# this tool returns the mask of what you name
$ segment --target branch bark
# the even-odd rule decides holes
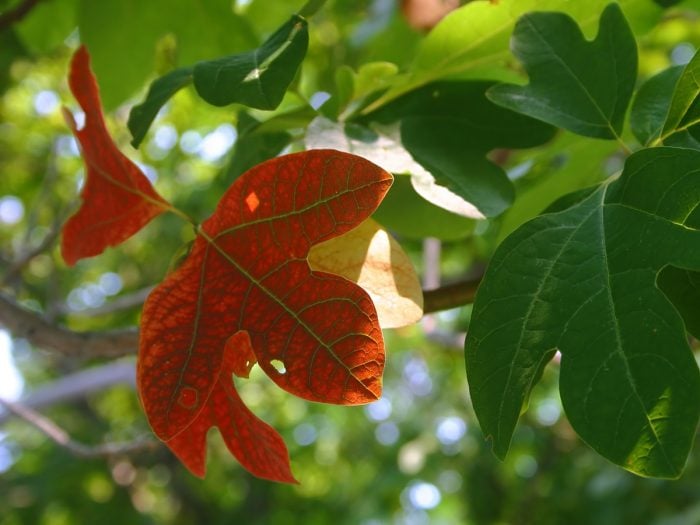
[[[24,396],[18,401],[24,406],[35,410],[61,403],[68,402],[85,397],[91,393],[100,391],[115,385],[127,385],[133,388],[136,382],[136,373],[133,359],[109,362],[103,365],[92,367],[69,374],[47,384],[41,385]],[[10,412],[0,409],[0,426],[13,416]]]
[[[479,277],[442,286],[433,290],[424,291],[424,314],[450,309],[465,305],[473,302],[479,284],[481,280],[481,275]]]
[[[138,346],[138,330],[134,328],[104,331],[76,332],[50,322],[38,313],[24,308],[4,294],[0,294],[0,324],[18,338],[23,338],[35,346],[61,354],[67,357],[82,359],[99,357],[104,358],[116,358],[136,354]],[[473,302],[480,277],[462,281],[424,292],[424,314],[458,307]]]
[[[128,442],[105,443],[100,445],[90,446],[74,440],[70,438],[69,434],[49,419],[30,408],[18,403],[0,399],[0,406],[32,425],[57,444],[64,448],[74,455],[81,458],[111,457],[117,455],[123,455],[156,448],[159,443],[149,438],[142,438]]]
[[[26,309],[20,306],[6,296],[0,293],[0,323],[17,338],[24,338],[33,345],[45,349],[57,352],[65,356],[82,359],[99,357],[108,358],[115,358],[136,353],[138,346],[138,331],[134,329],[128,329],[105,331],[76,332],[54,324],[48,321],[39,314]]]

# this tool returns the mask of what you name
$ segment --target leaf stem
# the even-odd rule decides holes
[[[305,18],[309,18],[312,16],[325,4],[326,0],[308,0],[306,4],[302,7],[298,13],[301,16]]]
[[[620,146],[621,148],[627,156],[631,155],[633,153],[629,146],[627,145],[619,135],[615,134],[615,139]]]
[[[181,210],[175,207],[172,204],[168,203],[164,206],[165,210],[172,213],[186,222],[190,223],[192,225],[197,229],[198,225],[196,221]]]

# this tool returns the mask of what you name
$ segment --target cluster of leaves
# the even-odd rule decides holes
[[[467,374],[476,415],[499,457],[507,453],[516,422],[547,362],[561,351],[561,397],[568,417],[578,434],[603,456],[633,472],[646,476],[677,477],[682,470],[698,425],[700,377],[685,331],[697,335],[697,208],[700,197],[695,166],[700,160],[695,74],[700,58],[652,77],[637,90],[637,42],[627,19],[638,27],[662,9],[641,0],[587,2],[503,0],[497,3],[474,1],[450,14],[418,44],[414,60],[402,75],[394,64],[378,62],[336,71],[334,95],[316,111],[303,107],[277,114],[262,123],[242,109],[238,115],[239,137],[227,172],[238,179],[222,199],[213,216],[197,228],[197,239],[185,262],[152,293],[144,310],[138,379],[144,407],[155,430],[193,472],[203,474],[206,429],[218,425],[231,452],[252,472],[271,479],[292,481],[285,450],[275,433],[242,407],[229,376],[245,376],[256,361],[280,387],[310,400],[351,404],[369,401],[379,396],[383,354],[379,324],[371,301],[360,288],[336,277],[338,263],[325,268],[330,274],[310,271],[306,260],[310,246],[345,232],[371,215],[388,189],[389,171],[399,177],[374,216],[383,226],[411,237],[463,238],[474,230],[476,220],[500,218],[514,230],[495,250],[475,303],[466,345]],[[88,116],[85,130],[77,131],[89,167],[83,207],[67,226],[63,246],[67,262],[96,253],[125,239],[162,211],[179,212],[157,195],[143,176],[111,145],[101,120],[95,87],[87,77],[86,53],[77,52],[72,88]],[[135,147],[141,143],[160,108],[179,90],[191,84],[205,101],[215,105],[237,103],[266,111],[279,106],[304,57],[308,40],[306,17],[296,14],[255,50],[178,69],[156,80],[128,120]],[[601,181],[597,172],[559,188],[549,200],[597,181],[598,186],[567,195],[530,222],[518,216],[514,185],[499,160],[499,152],[537,147],[553,139],[558,131],[608,141],[627,156],[623,172]],[[303,129],[306,153],[282,157],[245,171],[279,152],[293,141],[292,127]],[[90,195],[114,195],[121,189],[120,208]],[[510,49],[530,80],[526,85],[510,60]],[[634,96],[628,122],[639,147],[626,139],[625,118]],[[415,224],[406,221],[405,210],[410,204]],[[94,188],[109,183],[109,191]]]
[[[277,433],[245,408],[232,383],[232,375],[246,377],[256,361],[284,389],[310,400],[346,404],[364,403],[379,398],[385,357],[378,317],[370,297],[363,289],[339,276],[310,269],[307,259],[311,247],[350,231],[372,213],[393,180],[389,173],[359,157],[327,149],[279,157],[248,171],[224,194],[214,214],[196,229],[197,237],[186,261],[150,294],[143,311],[138,366],[138,382],[143,404],[154,430],[195,475],[205,475],[206,434],[211,426],[218,426],[229,449],[249,471],[268,479],[293,482],[286,448]],[[61,253],[68,264],[99,253],[129,238],[160,213],[168,211],[184,216],[157,194],[143,172],[117,149],[107,132],[102,116],[97,84],[90,70],[88,50],[81,46],[73,57],[69,85],[85,114],[85,126],[79,131],[71,113],[65,110],[66,119],[81,144],[88,177],[82,192],[82,207],[64,224]],[[315,256],[333,269],[333,258],[322,254]],[[326,252],[339,249],[336,245],[326,245]],[[265,86],[258,77],[252,83]]]

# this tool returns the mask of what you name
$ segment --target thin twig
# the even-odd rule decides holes
[[[442,248],[442,244],[440,240],[435,238],[426,238],[423,242],[423,263],[424,269],[423,282],[423,286],[428,289],[439,288],[441,277],[441,267],[440,263]]]
[[[74,440],[65,431],[52,421],[34,410],[15,402],[0,399],[0,405],[33,426],[59,445],[78,457],[83,458],[109,457],[117,455],[123,455],[156,448],[158,443],[150,438],[141,438],[128,442],[105,443],[100,445],[90,446]]]
[[[67,357],[84,359],[97,357],[114,358],[136,353],[138,345],[138,331],[134,329],[127,329],[103,331],[76,332],[54,324],[48,321],[39,314],[21,307],[4,294],[0,294],[0,324],[12,333],[14,337],[25,339],[35,346],[60,353]]]
[[[18,338],[23,338],[35,346],[62,354],[67,357],[82,359],[99,357],[106,358],[114,358],[136,354],[138,346],[138,330],[134,328],[114,330],[98,331],[76,332],[50,322],[38,313],[24,308],[4,294],[0,293],[0,324]],[[481,276],[472,279],[443,286],[434,290],[424,291],[424,314],[454,308],[473,302]]]
[[[133,359],[112,361],[102,365],[92,367],[72,373],[40,386],[23,396],[19,401],[22,405],[35,410],[84,398],[89,394],[117,385],[124,385],[134,389],[136,380],[135,364]],[[0,408],[0,426],[13,416],[12,414]]]
[[[15,260],[11,263],[0,280],[0,286],[6,285],[27,265],[36,257],[52,247],[60,233],[62,221],[57,221],[38,245],[22,254]]]
[[[95,317],[110,314],[139,306],[142,306],[147,297],[153,289],[152,285],[127,294],[121,295],[99,307],[89,308],[82,310],[74,310],[65,304],[60,305],[57,310],[59,314],[69,314],[84,317]]]
[[[0,31],[23,19],[41,0],[25,0],[14,8],[0,14]]]

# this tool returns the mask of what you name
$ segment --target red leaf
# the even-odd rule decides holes
[[[250,340],[245,332],[239,332],[230,338],[236,340],[225,350],[221,373],[210,396],[194,421],[184,430],[168,441],[167,444],[180,460],[197,476],[203,477],[205,473],[206,447],[206,433],[213,425],[218,427],[229,450],[248,471],[262,478],[291,483],[296,483],[289,466],[289,456],[283,440],[275,430],[254,415],[243,403],[233,385],[231,374],[236,366],[236,348],[250,349]],[[196,393],[186,389],[181,391],[179,403],[197,402]]]
[[[391,184],[392,176],[361,157],[330,150],[314,150],[273,159],[248,171],[231,186],[221,200],[214,214],[203,224],[188,259],[151,293],[144,306],[138,365],[138,388],[151,425],[193,472],[204,474],[205,432],[211,425],[219,426],[230,449],[247,469],[259,476],[282,481],[290,481],[286,451],[269,428],[241,413],[242,408],[233,388],[232,373],[245,377],[255,360],[280,387],[309,400],[342,404],[359,404],[376,400],[380,396],[384,356],[383,340],[373,303],[365,291],[342,277],[310,270],[306,258],[311,246],[350,230],[372,214]]]
[[[90,67],[90,57],[86,48],[82,45],[75,53],[71,63],[69,86],[85,114],[85,126],[79,131],[71,113],[64,107],[64,115],[68,124],[80,143],[88,174],[81,193],[82,206],[64,225],[61,245],[62,255],[67,264],[72,265],[80,259],[100,254],[108,247],[117,245],[137,232],[156,216],[170,208],[169,204],[157,194],[144,174],[135,164],[119,151],[109,135],[103,118],[98,88]]]

